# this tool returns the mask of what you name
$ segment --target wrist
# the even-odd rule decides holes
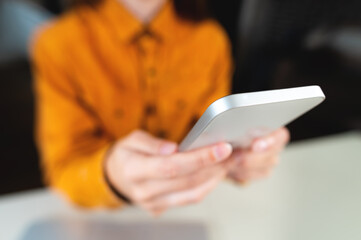
[[[110,175],[111,164],[110,163],[110,156],[114,145],[111,145],[109,149],[104,158],[103,165],[103,174],[105,182],[107,185],[109,189],[118,199],[127,204],[132,204],[131,200],[117,189],[115,185],[112,182],[109,175]]]

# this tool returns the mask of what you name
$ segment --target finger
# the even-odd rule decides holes
[[[253,156],[252,158],[244,158],[240,161],[236,162],[229,168],[228,169],[228,176],[233,179],[237,179],[237,181],[244,181],[249,180],[254,178],[252,176],[255,172],[258,176],[258,172],[262,172],[266,170],[267,170],[271,171],[279,162],[279,155],[262,156],[264,157],[260,158],[259,157],[260,154],[248,154]],[[253,157],[256,155],[258,155],[258,157]],[[247,176],[251,174],[251,177]]]
[[[244,183],[261,179],[268,177],[269,177],[272,171],[272,169],[270,168],[266,168],[262,169],[258,169],[253,171],[244,171],[234,172],[229,175],[232,179],[238,181],[236,182]]]
[[[282,128],[263,138],[260,138],[254,141],[253,146],[249,149],[235,149],[232,154],[231,158],[234,163],[231,168],[239,167],[239,165],[245,168],[249,169],[256,168],[260,168],[268,166],[273,166],[279,162],[277,161],[272,161],[276,159],[274,157],[278,158],[280,152],[284,149],[285,145],[289,140],[289,133],[286,128]],[[266,147],[266,149],[263,148]]]
[[[215,176],[206,182],[199,186],[190,190],[183,191],[174,193],[160,197],[142,206],[151,211],[154,209],[158,209],[167,208],[185,205],[200,202],[210,191],[216,187],[219,181],[223,179],[225,175],[225,171]]]
[[[232,150],[232,146],[227,143],[220,143],[215,145],[187,152],[177,153],[171,155],[166,157],[162,156],[153,157],[152,160],[144,161],[143,169],[146,170],[142,172],[142,177],[146,179],[156,179],[173,178],[183,176],[204,168],[226,160],[231,154]]]
[[[244,151],[239,154],[235,154],[232,158],[236,163],[232,168],[240,168],[244,170],[251,170],[263,168],[268,167],[272,167],[276,166],[279,162],[279,154],[280,150],[276,149],[272,149],[272,151],[264,152],[260,153],[256,153],[249,151]]]
[[[275,131],[269,135],[261,138],[256,139],[252,144],[250,149],[254,152],[263,152],[268,151],[268,150],[273,148],[277,149],[281,149],[288,143],[290,139],[290,135],[288,129],[283,127]]]
[[[122,142],[123,146],[124,146],[133,150],[137,151],[151,155],[168,155],[176,152],[177,150],[177,144],[173,142],[158,138],[155,137],[144,131],[141,130],[137,130],[133,132]]]
[[[158,217],[162,214],[167,210],[166,208],[163,208],[159,209],[154,209],[150,210],[150,211],[153,216],[154,217]]]
[[[213,166],[202,169],[194,173],[178,178],[163,180],[156,179],[156,180],[145,181],[141,183],[138,189],[138,193],[134,194],[139,202],[145,201],[149,201],[162,195],[169,194],[173,192],[183,191],[185,190],[194,188],[204,183],[213,177],[226,170],[225,164],[218,164]]]

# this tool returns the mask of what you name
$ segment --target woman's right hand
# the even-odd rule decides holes
[[[232,148],[230,144],[222,143],[187,152],[177,153],[177,144],[162,139],[156,138],[143,131],[137,130],[126,137],[118,141],[110,150],[105,163],[105,173],[113,187],[136,204],[155,215],[157,215],[169,208],[199,202],[227,175],[227,165],[230,164],[227,160],[232,152]]]

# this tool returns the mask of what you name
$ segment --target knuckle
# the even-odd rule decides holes
[[[209,160],[209,158],[208,153],[204,154],[200,154],[196,156],[194,160],[195,164],[195,166],[197,169],[201,169],[206,166],[207,166],[207,160]]]
[[[212,150],[207,149],[194,156],[194,162],[195,166],[197,169],[201,169],[209,165],[209,163],[212,163],[216,161],[216,159],[212,151]]]
[[[189,188],[194,186],[198,184],[199,182],[200,184],[200,177],[196,175],[195,175],[188,177],[185,181],[185,186],[183,187]]]
[[[212,163],[216,162],[217,160],[215,155],[212,149],[208,149],[206,152],[206,153],[203,157],[202,155],[202,160],[204,165],[207,165],[208,161]]]
[[[140,139],[144,137],[145,133],[141,130],[137,129],[138,130],[135,130],[128,136],[132,139]]]
[[[167,178],[171,178],[177,176],[178,172],[179,172],[179,168],[176,164],[169,162],[163,163],[165,162],[161,162],[159,167],[161,175]]]

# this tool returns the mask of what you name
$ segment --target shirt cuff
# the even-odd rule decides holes
[[[111,208],[120,207],[126,202],[119,198],[112,188],[108,183],[107,177],[106,177],[104,169],[104,162],[106,158],[108,151],[112,144],[108,144],[97,152],[95,157],[97,160],[97,168],[95,178],[98,179],[98,186],[96,186],[104,204],[106,206]]]

